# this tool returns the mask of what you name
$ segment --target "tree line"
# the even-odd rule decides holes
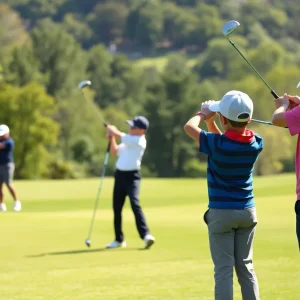
[[[186,138],[182,130],[183,125],[200,107],[202,101],[221,98],[224,93],[232,89],[239,89],[248,93],[254,102],[254,118],[266,120],[270,119],[274,108],[271,94],[230,45],[221,32],[222,25],[229,19],[243,20],[242,25],[232,39],[278,93],[297,93],[296,86],[299,72],[298,33],[290,23],[298,24],[297,12],[300,8],[296,0],[284,4],[280,1],[205,1],[195,0],[143,1],[125,0],[121,1],[69,0],[52,1],[40,0],[11,0],[0,2],[1,45],[0,66],[0,123],[8,124],[16,141],[16,177],[21,178],[74,178],[100,175],[106,145],[105,130],[95,110],[99,109],[108,121],[126,131],[127,127],[124,121],[137,115],[145,115],[150,121],[150,129],[147,135],[148,146],[144,159],[143,176],[176,177],[206,176],[205,157],[197,152],[197,147]],[[292,171],[295,140],[290,138],[287,130],[252,123],[250,126],[265,138],[265,148],[257,164],[256,175],[262,175]],[[154,66],[144,68],[131,58],[138,49],[142,56],[167,54],[167,63],[161,71]],[[85,101],[77,87],[78,82],[85,79],[92,80],[92,88],[86,91],[88,96],[95,103],[94,107]],[[112,174],[115,160],[111,159],[107,173]],[[113,43],[117,45],[118,52],[111,52],[109,46]],[[188,61],[192,54],[196,62],[191,66]]]

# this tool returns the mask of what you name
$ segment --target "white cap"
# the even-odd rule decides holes
[[[0,136],[4,136],[5,134],[9,133],[9,127],[6,125],[2,124],[1,126],[0,124]]]
[[[240,122],[246,122],[252,118],[253,110],[253,103],[250,97],[246,94],[242,92],[233,90],[226,93],[221,100],[209,105],[209,110],[214,112],[218,112],[222,114],[226,118],[233,121]]]

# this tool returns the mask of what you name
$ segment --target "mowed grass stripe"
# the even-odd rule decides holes
[[[54,181],[16,181],[15,184],[26,211],[36,212],[51,211],[61,211],[84,210],[93,209],[96,195],[99,183],[99,179],[78,180]],[[151,207],[168,206],[200,203],[207,204],[207,188],[206,179],[151,179],[145,178],[142,183],[141,192],[141,202],[144,207]],[[282,196],[282,201],[287,202],[295,200],[295,178],[293,174],[288,175],[281,175],[263,178],[257,176],[254,181],[255,191],[255,197],[262,197],[266,196],[269,200],[264,201],[272,201],[271,196],[277,197]],[[100,198],[99,205],[100,208],[111,208],[113,183],[113,178],[105,178]],[[12,206],[12,202],[6,192],[6,204],[11,211]]]

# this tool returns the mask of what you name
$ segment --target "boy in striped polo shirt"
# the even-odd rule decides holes
[[[199,151],[208,155],[207,179],[208,183],[209,207],[204,216],[204,220],[208,227],[211,256],[214,264],[215,290],[215,300],[233,300],[233,267],[235,269],[241,289],[243,300],[259,300],[258,284],[253,265],[252,256],[252,250],[255,228],[257,224],[256,210],[254,201],[252,172],[259,154],[263,148],[263,139],[252,131],[246,128],[251,119],[253,111],[253,103],[247,94],[239,91],[230,91],[224,95],[221,101],[208,101],[202,104],[201,111],[187,122],[184,129],[188,135],[199,143]],[[224,135],[214,122],[217,112],[224,131]],[[209,132],[200,129],[199,124],[205,121]]]

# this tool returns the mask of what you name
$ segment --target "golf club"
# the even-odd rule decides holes
[[[96,106],[90,99],[89,100],[83,90],[86,86],[87,87],[91,86],[91,81],[87,80],[85,80],[81,81],[78,85],[78,89],[79,87],[86,101],[90,103],[96,111],[98,114],[98,115],[106,128],[107,125],[107,123],[104,119],[97,106],[97,109]]]
[[[110,143],[109,141],[106,151],[103,168],[97,193],[95,203],[89,230],[88,235],[89,236],[85,239],[85,243],[87,247],[91,247],[91,236],[94,224],[96,213],[98,206],[101,191],[105,174],[109,158],[110,150]],[[95,104],[91,101],[88,99],[83,90],[85,87],[89,87],[91,85],[91,81],[87,80],[82,80],[78,85],[86,101],[92,104],[93,104],[95,110]],[[96,109],[98,115],[103,123],[106,128],[107,124],[102,115],[98,109]]]
[[[232,20],[225,23],[222,28],[222,33],[223,31],[224,36],[226,36],[230,43],[241,56],[252,69],[263,82],[268,88],[275,99],[279,98],[278,94],[272,89],[264,79],[258,72],[254,67],[241,52],[235,45],[229,37],[229,36],[240,24],[238,21]]]
[[[107,148],[105,156],[104,163],[101,176],[96,198],[94,208],[92,217],[88,234],[88,236],[85,241],[86,246],[89,247],[91,246],[91,236],[94,224],[96,213],[98,206],[100,195],[103,183],[107,165],[108,163],[109,156],[110,150],[110,143],[109,141]]]
[[[273,125],[273,123],[271,122],[254,119],[251,119],[251,121],[263,124],[269,125]]]

